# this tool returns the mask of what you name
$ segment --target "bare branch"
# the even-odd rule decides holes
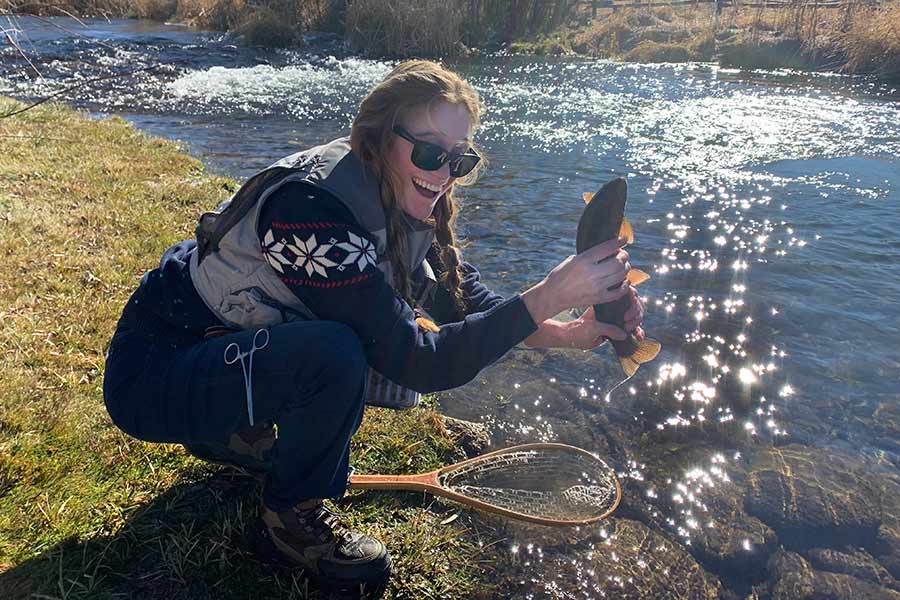
[[[4,30],[3,32],[8,42],[22,57],[28,64],[32,68],[39,78],[44,79],[43,76],[19,46],[17,42],[12,37],[10,32],[15,30]]]
[[[49,8],[55,9],[64,14],[70,17],[81,25],[85,28],[88,26],[76,16],[70,12],[59,6],[54,5]]]

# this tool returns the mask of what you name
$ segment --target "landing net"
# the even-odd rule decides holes
[[[439,475],[438,480],[442,487],[492,506],[539,518],[563,521],[586,521],[606,515],[616,504],[620,493],[613,469],[601,459],[579,449],[563,445],[548,445],[523,450],[513,449],[483,456],[450,468]]]

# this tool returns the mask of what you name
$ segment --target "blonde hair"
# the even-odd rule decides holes
[[[481,109],[479,96],[471,85],[454,73],[431,61],[411,60],[402,63],[392,70],[363,100],[351,129],[351,147],[356,156],[381,179],[381,197],[386,216],[389,254],[395,275],[394,286],[409,304],[414,307],[406,258],[406,245],[401,242],[402,213],[397,203],[395,190],[401,188],[385,161],[392,141],[394,127],[408,112],[440,102],[463,106],[468,113],[474,130],[479,124]],[[457,180],[438,200],[430,220],[433,224],[443,269],[443,280],[451,294],[458,316],[464,316],[466,309],[460,288],[462,273],[453,225],[457,211],[453,191],[456,185],[468,185],[474,182],[482,164],[469,174]]]

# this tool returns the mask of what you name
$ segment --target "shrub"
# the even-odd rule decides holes
[[[178,0],[135,0],[132,5],[132,9],[135,17],[150,19],[157,21],[165,21],[174,16],[178,7]]]
[[[667,43],[660,43],[649,40],[646,40],[641,42],[626,54],[624,58],[626,61],[644,63],[679,62],[688,62],[691,58],[688,48],[683,45]]]
[[[722,66],[755,69],[777,69],[781,68],[798,69],[803,69],[810,66],[803,53],[801,43],[796,40],[765,41],[740,40],[731,43],[723,44],[719,49],[719,61]]]
[[[600,57],[609,57],[614,56],[629,48],[634,35],[633,33],[638,27],[636,12],[629,9],[613,12],[606,20],[597,20],[593,27],[576,36],[575,47],[577,51]]]
[[[846,68],[852,72],[863,72],[874,73],[886,79],[900,79],[900,1],[880,8],[872,8],[860,11],[853,15],[848,30],[837,36],[837,42],[847,57]]]
[[[247,44],[266,47],[286,47],[292,45],[295,41],[297,36],[290,20],[279,14],[269,7],[262,6],[254,9],[242,19],[234,29],[235,34],[243,36]]]
[[[464,14],[459,3],[439,0],[356,0],[347,8],[346,21],[346,34],[348,39],[357,50],[369,54],[398,57],[447,55],[456,53],[460,47],[461,36],[460,32]]]

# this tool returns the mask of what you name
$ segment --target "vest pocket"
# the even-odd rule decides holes
[[[265,294],[258,288],[254,287],[237,291],[224,297],[219,307],[219,314],[229,322],[233,323],[244,329],[272,326],[286,321],[283,311]]]

